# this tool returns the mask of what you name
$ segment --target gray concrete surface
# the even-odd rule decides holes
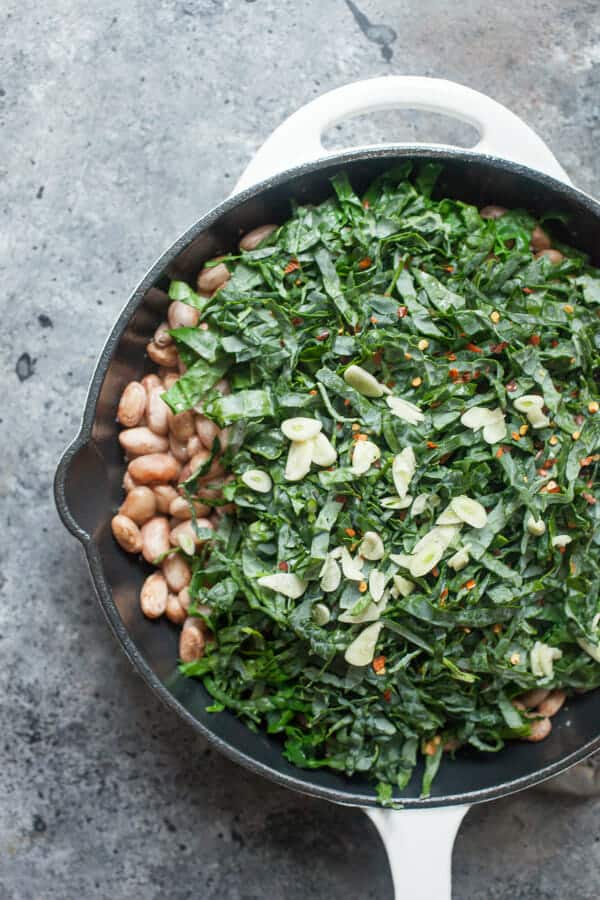
[[[80,549],[59,525],[51,500],[51,479],[59,451],[74,434],[93,363],[114,317],[151,260],[203,211],[226,194],[255,148],[284,115],[324,90],[357,78],[392,72],[446,76],[482,89],[524,116],[550,144],[579,186],[600,194],[599,122],[600,32],[596,0],[531,0],[529,4],[395,0],[254,0],[104,0],[103,4],[71,0],[3,0],[0,11],[0,263],[3,289],[0,337],[0,433],[1,437],[0,646],[0,900],[203,898],[207,900],[350,900],[392,896],[384,853],[373,829],[360,813],[300,798],[250,776],[218,756],[160,706],[127,665],[107,631],[91,590]],[[532,791],[470,812],[462,829],[455,852],[455,897],[461,900],[570,897],[587,900],[600,896],[599,803]],[[346,126],[330,138],[379,137],[461,138],[465,131],[431,117],[402,114]]]

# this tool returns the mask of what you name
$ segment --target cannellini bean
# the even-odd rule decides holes
[[[536,252],[551,249],[551,240],[547,233],[539,226],[535,226],[532,233],[531,244],[532,250]]]
[[[119,514],[128,517],[138,525],[143,524],[155,515],[156,509],[156,498],[152,490],[146,486],[139,486],[134,488],[130,491],[119,509]]]
[[[197,470],[207,462],[210,457],[210,453],[208,449],[203,448],[191,458],[189,465],[192,473],[196,472]]]
[[[516,699],[526,708],[531,709],[536,707],[547,698],[550,692],[550,689],[535,688],[523,694]]]
[[[164,559],[162,566],[162,570],[168,585],[171,590],[177,593],[189,584],[191,580],[191,571],[189,565],[181,555],[175,553]]]
[[[177,370],[179,374],[179,375],[183,375],[187,371],[187,367],[183,361],[182,359],[178,358],[177,363]]]
[[[137,524],[130,518],[126,515],[118,514],[112,518],[111,523],[112,533],[119,544],[127,553],[139,553],[142,549],[142,536]]]
[[[166,616],[172,623],[180,625],[184,622],[187,616],[187,612],[180,602],[177,594],[169,593],[165,612]]]
[[[189,591],[189,587],[185,586],[178,594],[178,600],[182,608],[187,611],[189,608],[191,601],[191,599]]]
[[[253,229],[246,233],[239,242],[239,249],[245,251],[251,251],[257,248],[261,242],[267,238],[272,232],[276,230],[278,226],[274,224],[266,224]]]
[[[480,216],[485,219],[497,219],[505,215],[508,210],[502,206],[494,205],[488,205],[481,208],[480,212]]]
[[[199,292],[203,295],[207,295],[211,294],[222,287],[231,277],[229,272],[225,264],[220,263],[215,266],[207,267],[203,268],[199,274],[197,280],[197,287]]]
[[[205,647],[205,638],[202,623],[199,619],[192,617],[188,617],[185,621],[181,632],[179,644],[179,655],[182,662],[187,663],[195,661],[203,656]]]
[[[187,451],[190,458],[194,456],[198,452],[202,449],[203,445],[200,440],[200,439],[196,433],[187,441]]]
[[[210,450],[212,447],[215,437],[219,435],[219,429],[217,425],[205,416],[196,416],[195,426],[196,432],[203,446]]]
[[[192,518],[192,509],[187,499],[182,496],[178,496],[170,503],[169,512],[171,516],[178,520],[187,520]],[[193,506],[196,517],[206,517],[210,511],[210,507],[204,504],[194,501]]]
[[[548,259],[550,263],[554,264],[558,264],[562,262],[565,257],[560,251],[551,248],[549,249],[545,249],[535,253],[535,259],[539,258],[544,257]]]
[[[526,741],[533,742],[537,742],[543,740],[550,734],[552,727],[551,720],[548,718],[541,718],[532,722],[530,734],[524,738]]]
[[[163,348],[172,344],[173,340],[169,332],[170,326],[168,322],[161,322],[155,331],[153,339],[154,344],[160,348]]]
[[[173,301],[170,305],[168,311],[168,323],[171,329],[175,329],[185,327],[196,327],[200,319],[199,312],[196,308],[180,301]]]
[[[554,690],[549,693],[549,696],[540,703],[537,709],[538,713],[543,716],[550,717],[554,716],[562,707],[567,697],[566,691],[562,690]]]
[[[151,453],[151,454],[140,456],[131,461],[128,468],[133,478],[138,482],[142,484],[157,483],[164,483],[172,481],[177,478],[180,470],[180,465],[174,457],[165,453]]]
[[[178,372],[174,371],[167,374],[164,379],[164,386],[166,392],[178,381],[179,377]]]
[[[177,497],[179,496],[176,489],[171,485],[161,485],[153,487],[153,492],[156,499],[157,509],[159,513],[166,514],[169,512],[170,503]]]
[[[161,386],[161,381],[159,377],[154,373],[150,373],[142,378],[141,382],[145,389],[148,396],[152,389]]]
[[[178,361],[178,356],[176,348],[174,344],[161,347],[152,341],[146,346],[146,351],[151,360],[158,365],[165,366],[169,368],[174,367]]]
[[[168,412],[168,426],[171,432],[180,442],[185,443],[194,435],[195,431],[194,413],[190,410],[175,415],[170,409]]]
[[[215,390],[222,395],[225,396],[229,395],[231,392],[231,388],[229,382],[226,378],[222,378],[214,386]]]
[[[133,427],[139,424],[144,415],[146,408],[146,392],[143,385],[140,382],[132,381],[125,388],[120,399],[117,411],[117,419],[124,427]]]
[[[216,507],[215,512],[218,520],[224,516],[231,514],[235,511],[236,507],[235,503],[229,503]]]
[[[197,547],[207,540],[199,538],[190,520],[185,520],[176,525],[170,532],[169,538],[171,546],[181,546],[180,539],[184,535],[184,542],[187,536],[191,537]],[[196,519],[198,528],[207,528],[213,530],[213,524],[209,519],[201,517]]]
[[[224,452],[227,448],[229,441],[230,431],[229,427],[225,427],[220,430],[219,439],[222,451]]]
[[[128,493],[136,487],[138,486],[127,470],[123,477],[123,489]]]
[[[163,386],[154,388],[149,392],[147,408],[146,414],[149,427],[154,433],[162,436],[167,435],[169,430],[168,419],[169,408],[162,399]]]
[[[121,431],[118,437],[120,443],[128,456],[133,457],[143,456],[149,454],[160,454],[167,451],[169,444],[167,438],[157,434],[152,430],[144,425]]]
[[[142,552],[144,558],[148,563],[153,563],[155,559],[171,549],[169,538],[169,526],[168,521],[165,517],[159,516],[155,516],[144,524],[141,529],[141,534],[143,543]]]
[[[187,443],[183,443],[176,439],[173,434],[169,434],[169,445],[170,451],[177,460],[182,463],[186,463],[189,458],[189,453],[187,447]]]
[[[148,618],[155,619],[160,617],[166,611],[168,596],[168,590],[166,581],[162,574],[158,573],[154,573],[145,580],[140,593],[140,603],[142,611]]]

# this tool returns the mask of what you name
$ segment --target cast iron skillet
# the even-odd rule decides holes
[[[481,206],[492,202],[510,207],[525,207],[537,215],[549,210],[567,214],[561,238],[590,254],[594,263],[600,266],[600,205],[580,191],[516,163],[457,150],[383,148],[378,150],[346,153],[284,172],[225,201],[198,221],[157,261],[132,295],[118,319],[100,357],[88,393],[81,430],[59,463],[55,481],[56,504],[63,522],[84,547],[96,592],[114,633],[134,666],[160,698],[228,757],[286,787],[344,804],[373,807],[376,803],[373,785],[357,776],[351,780],[326,770],[306,771],[291,766],[283,757],[277,739],[250,731],[228,712],[206,713],[209,698],[200,682],[179,676],[176,663],[178,630],[165,620],[150,622],[139,612],[138,591],[150,567],[122,551],[111,536],[110,520],[122,498],[123,455],[117,438],[116,408],[123,386],[154,368],[145,355],[145,346],[165,314],[169,278],[193,282],[204,261],[236,247],[241,233],[266,222],[283,222],[290,215],[291,201],[318,203],[331,194],[330,178],[343,168],[357,191],[362,191],[376,176],[401,160],[437,160],[445,166],[435,194],[459,199]],[[535,784],[558,773],[600,747],[600,691],[572,699],[556,717],[550,738],[537,744],[515,742],[496,755],[464,751],[442,765],[429,799],[419,799],[419,770],[399,798],[406,807],[428,807],[489,800]]]

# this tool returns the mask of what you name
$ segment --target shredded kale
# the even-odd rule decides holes
[[[171,332],[189,368],[164,397],[176,413],[202,401],[206,415],[235,435],[224,459],[235,478],[225,488],[225,501],[236,503],[236,515],[224,517],[209,551],[194,557],[191,593],[215,635],[202,659],[182,666],[184,674],[200,677],[215,701],[213,711],[231,710],[250,727],[281,737],[283,754],[292,764],[371,777],[384,804],[408,784],[420,753],[425,761],[422,791],[427,796],[445,750],[467,745],[489,753],[500,750],[507,739],[527,736],[532,722],[511,701],[537,686],[581,692],[599,686],[600,506],[593,495],[598,476],[600,367],[600,275],[583,254],[555,241],[563,261],[533,256],[529,245],[536,222],[525,210],[513,210],[496,219],[482,218],[476,208],[452,199],[431,199],[439,167],[430,164],[414,174],[406,163],[378,178],[360,199],[343,172],[333,179],[333,195],[319,206],[301,206],[255,250],[223,258],[233,277],[211,298],[199,297],[187,284],[172,282],[170,295],[201,310],[202,327]],[[429,572],[412,577],[407,568],[415,544],[428,534],[455,497],[471,497],[488,512],[481,528],[463,524]],[[291,482],[283,476],[290,442],[280,431],[281,422],[297,416],[317,420],[336,451],[337,461]],[[364,534],[379,534],[385,549],[382,560],[363,562],[364,583],[343,575],[334,591],[321,588],[324,564],[340,567],[339,547],[357,559]],[[381,501],[398,495],[392,461],[410,447],[416,464],[407,491],[420,502],[400,510]],[[375,620],[380,626],[372,663],[356,667],[345,660],[349,645]],[[473,407],[499,411],[506,428],[501,439],[486,441],[483,427],[466,427],[461,417]],[[350,364],[366,369],[384,388],[380,397],[365,396],[343,378]],[[260,578],[282,572],[297,576],[305,590],[295,599],[258,583]],[[352,465],[355,448],[365,438],[379,448],[380,458],[359,476]],[[536,427],[514,402],[527,395],[539,396],[544,424]],[[413,424],[392,412],[388,393],[417,406],[423,417]],[[241,476],[256,468],[270,476],[270,491],[254,491]],[[385,581],[384,598],[374,608],[370,575],[377,568]],[[536,658],[540,645],[554,657],[541,674]],[[453,569],[448,559],[466,547],[467,563]],[[212,386],[225,375],[232,393],[223,397]],[[347,621],[375,609],[372,620]],[[531,533],[531,522],[546,526],[542,534]],[[190,479],[186,490],[192,498],[198,479]]]

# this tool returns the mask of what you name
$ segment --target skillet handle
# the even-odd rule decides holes
[[[482,93],[448,80],[415,76],[384,76],[348,84],[326,93],[303,106],[276,128],[259,149],[237,183],[234,194],[285,169],[333,155],[323,147],[322,136],[327,129],[343,120],[364,113],[394,108],[424,110],[444,114],[475,126],[480,138],[471,151],[504,158],[526,165],[567,183],[571,180],[542,139],[514,113]]]
[[[451,900],[452,892],[451,869],[452,851],[457,832],[469,806],[462,805],[433,809],[397,811],[370,807],[364,810],[379,832],[387,851],[394,888],[395,900]]]

